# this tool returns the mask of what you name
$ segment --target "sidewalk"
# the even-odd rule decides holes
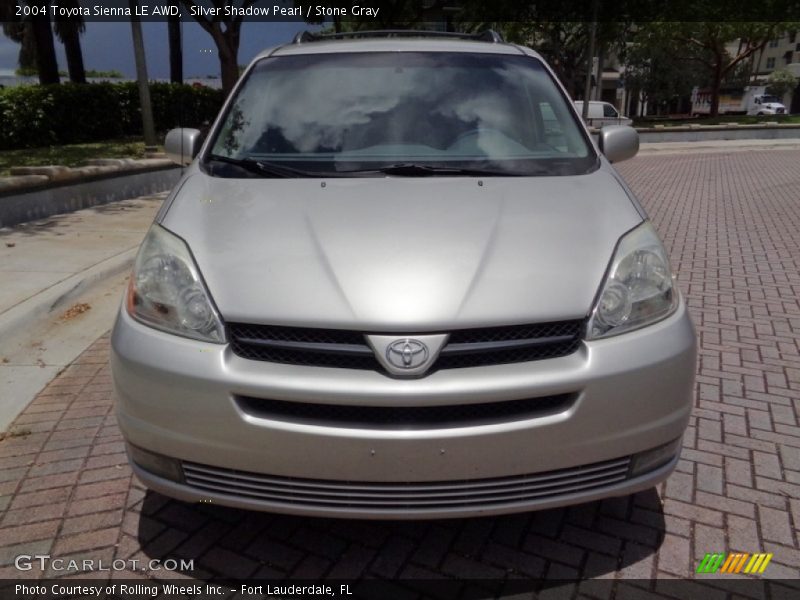
[[[51,217],[0,231],[0,400],[0,431],[5,430],[15,417],[56,374],[68,365],[96,339],[110,328],[137,248],[165,196],[166,192],[152,196],[147,196]]]

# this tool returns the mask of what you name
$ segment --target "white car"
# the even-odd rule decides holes
[[[632,120],[619,112],[611,103],[598,101],[589,101],[589,109],[586,121],[588,126],[600,128],[607,125],[632,125]],[[573,102],[580,115],[583,115],[584,100],[577,100]]]

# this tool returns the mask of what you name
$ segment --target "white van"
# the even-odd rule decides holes
[[[587,126],[600,128],[606,125],[632,125],[631,119],[621,114],[611,103],[598,101],[589,101],[589,109],[587,119]],[[582,115],[584,100],[576,100],[574,103],[578,112]]]

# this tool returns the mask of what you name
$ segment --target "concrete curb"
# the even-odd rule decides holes
[[[104,280],[114,276],[131,268],[139,247],[135,247],[122,252],[98,263],[81,272],[74,274],[52,286],[22,301],[0,315],[0,339],[8,337],[27,327],[32,323],[46,318],[59,311],[67,308],[68,302]]]
[[[116,202],[171,189],[181,177],[182,170],[179,166],[160,165],[154,168],[125,171],[116,170],[99,176],[87,177],[66,181],[50,181],[44,186],[38,185],[31,187],[0,190],[0,227],[11,227],[18,224],[109,203]],[[21,178],[43,177],[38,175],[26,175]]]
[[[711,140],[706,142],[699,141],[681,142],[650,142],[642,141],[639,150],[640,155],[687,153],[722,154],[745,151],[786,150],[792,150],[800,148],[800,137],[791,139],[757,140],[742,140],[723,142]]]

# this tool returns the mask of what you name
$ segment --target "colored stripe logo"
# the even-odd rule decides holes
[[[707,553],[700,563],[697,569],[696,573],[708,574],[720,572],[720,573],[735,574],[739,573],[752,574],[763,574],[774,553],[758,553],[754,554],[742,553]]]

